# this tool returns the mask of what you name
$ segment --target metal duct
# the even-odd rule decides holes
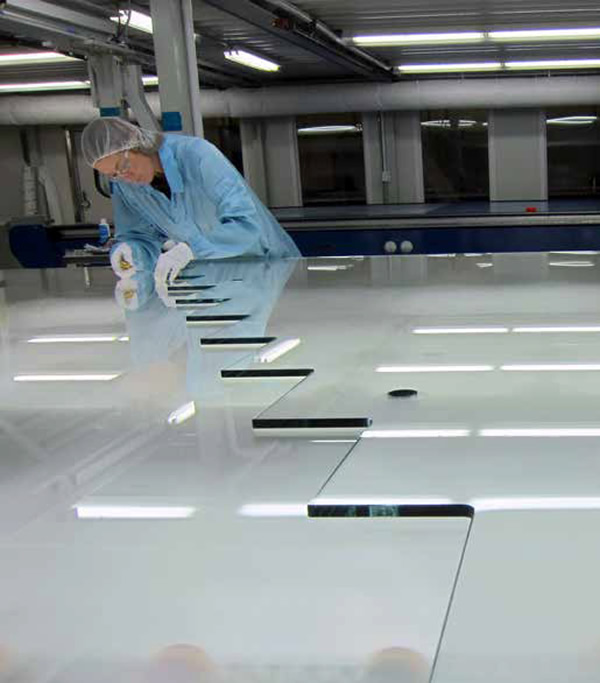
[[[250,118],[319,113],[420,110],[443,108],[476,108],[489,109],[588,105],[597,105],[600,86],[600,76],[554,76],[556,77],[458,79],[415,81],[386,84],[375,83],[302,86],[281,86],[257,89],[201,90],[202,115],[207,118],[218,117]],[[57,125],[86,123],[98,115],[89,95],[32,95],[0,96],[0,125]],[[146,98],[157,117],[159,113],[158,93],[149,93]]]

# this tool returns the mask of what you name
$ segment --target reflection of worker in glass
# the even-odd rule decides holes
[[[217,259],[241,256],[267,256],[279,258],[299,255],[297,248],[269,211],[261,203],[238,172],[215,146],[200,138],[164,134],[140,129],[119,117],[107,117],[94,120],[83,130],[82,143],[84,155],[90,165],[113,180],[113,204],[117,243],[111,254],[113,269],[121,277],[130,275],[137,270],[154,270],[157,282],[173,281],[179,272],[193,259]],[[161,249],[171,246],[162,254]]]

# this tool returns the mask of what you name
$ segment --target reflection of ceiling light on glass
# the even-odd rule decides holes
[[[553,251],[549,252],[550,254],[571,255],[596,255],[600,254],[600,252],[596,251],[586,251],[580,250],[582,251]]]
[[[523,364],[505,365],[501,366],[501,370],[505,371],[530,372],[562,371],[566,372],[579,371],[600,371],[600,364],[568,364]]]
[[[541,428],[539,429],[484,429],[480,430],[479,435],[483,437],[499,437],[530,438],[546,437],[553,438],[576,437],[596,437],[600,436],[600,428]]]
[[[89,88],[90,86],[88,81],[74,80],[66,80],[62,81],[29,82],[11,83],[4,83],[0,84],[0,92],[8,93],[15,92],[40,91],[78,90]]]
[[[379,439],[391,438],[395,439],[402,438],[412,439],[417,438],[452,438],[467,437],[471,435],[471,430],[465,429],[407,429],[405,430],[373,430],[365,431],[361,434],[361,438],[381,438]]]
[[[555,510],[600,509],[600,498],[586,497],[516,497],[514,498],[506,497],[499,498],[473,499],[468,503],[478,511],[530,510]]]
[[[406,366],[379,366],[376,371],[382,373],[440,373],[463,372],[488,372],[494,370],[494,366],[486,365],[436,366],[435,365],[413,366],[406,365]]]
[[[310,265],[306,267],[308,271],[321,272],[333,272],[347,270],[353,266],[343,265],[326,265],[310,266]]]
[[[363,129],[356,125],[331,125],[327,126],[320,126],[299,128],[297,132],[300,135],[312,135],[342,133],[360,133]]]
[[[490,71],[499,70],[503,67],[501,62],[484,62],[482,63],[469,63],[447,64],[406,64],[398,65],[397,69],[402,72],[409,73],[432,73],[455,72],[467,72]]]
[[[484,32],[455,32],[453,33],[436,33],[414,34],[397,34],[362,36],[355,36],[352,39],[355,44],[366,46],[388,46],[418,44],[445,44],[482,42],[485,38]]]
[[[245,504],[238,509],[238,514],[242,516],[251,517],[307,517],[307,504],[285,503],[259,503],[257,504]]]
[[[492,31],[487,34],[491,40],[500,41],[513,41],[517,42],[526,41],[565,40],[583,38],[596,38],[600,37],[600,28],[579,28],[577,29],[550,29],[530,30],[532,29],[520,30]]]
[[[508,333],[509,329],[505,327],[482,327],[480,328],[415,328],[413,331],[414,334],[429,335],[435,335],[439,334],[443,335],[450,334],[497,334]]]
[[[173,425],[178,425],[184,422],[196,414],[196,408],[195,403],[196,402],[192,401],[181,406],[172,412],[169,416],[167,420],[168,424]]]
[[[72,336],[66,335],[64,336],[45,336],[35,337],[28,340],[28,343],[34,343],[38,344],[47,343],[99,343],[120,341],[125,339],[110,335],[84,336]]]
[[[490,263],[476,263],[477,267],[481,269],[484,269],[493,267],[494,264]]]
[[[559,262],[549,262],[549,266],[556,267],[568,267],[575,268],[590,267],[594,267],[595,263],[591,261],[563,261]]]
[[[15,382],[64,382],[79,381],[83,382],[102,381],[110,381],[115,379],[120,376],[120,373],[114,373],[112,374],[42,374],[18,375],[13,378]]]
[[[291,338],[273,342],[264,347],[260,352],[255,355],[255,361],[259,363],[270,363],[298,346],[302,341],[298,338]]]
[[[548,326],[544,327],[516,327],[511,330],[515,333],[557,333],[580,332],[600,332],[600,326]]]
[[[321,506],[387,506],[432,506],[453,504],[452,500],[448,498],[395,497],[371,497],[367,498],[353,497],[320,497],[311,502],[312,505]]]
[[[271,72],[276,72],[281,68],[279,64],[242,50],[231,50],[224,53],[225,58],[229,60],[254,69]]]
[[[3,54],[0,55],[0,66],[12,66],[35,63],[60,63],[74,61],[82,61],[75,58],[60,53],[52,52],[23,52],[25,53]]]
[[[424,121],[420,124],[425,127],[440,128],[452,128],[452,121],[447,119],[443,119],[441,120],[436,120]],[[482,125],[487,125],[474,120],[464,119],[458,120],[458,128],[471,128],[475,126]]]
[[[557,69],[600,68],[600,59],[573,59],[571,60],[546,60],[524,61],[510,61],[505,63],[506,69],[513,70]]]
[[[186,519],[192,517],[196,511],[196,507],[186,506],[146,506],[112,505],[78,505],[74,508],[79,519]]]
[[[142,80],[143,84],[147,86],[158,85],[159,81],[157,76],[147,75],[149,76],[142,76]]]
[[[317,440],[311,440],[311,443],[321,444],[323,443],[330,444],[351,443],[355,443],[357,439],[319,439]]]
[[[569,116],[547,119],[547,124],[552,125],[588,125],[598,121],[598,116],[589,116]],[[561,253],[559,252],[551,252],[554,253]]]
[[[132,10],[119,10],[119,16],[114,16],[109,19],[114,22],[124,24],[128,23],[128,27],[133,28],[148,33],[153,33],[153,26],[151,17],[145,14]],[[129,22],[127,22],[129,14],[130,15]]]

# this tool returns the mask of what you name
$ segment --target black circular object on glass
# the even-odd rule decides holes
[[[397,389],[388,392],[388,396],[396,398],[396,397],[401,398],[408,398],[412,397],[417,396],[418,392],[413,389]]]

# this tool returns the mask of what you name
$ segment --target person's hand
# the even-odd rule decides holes
[[[126,243],[121,243],[113,249],[110,255],[110,260],[112,268],[116,275],[121,278],[128,278],[134,275],[136,271],[134,264],[134,260],[131,246]]]
[[[166,285],[167,284],[172,285],[182,269],[186,267],[194,258],[194,254],[187,244],[182,242],[177,244],[168,251],[160,255],[157,262],[154,274],[157,287]]]

